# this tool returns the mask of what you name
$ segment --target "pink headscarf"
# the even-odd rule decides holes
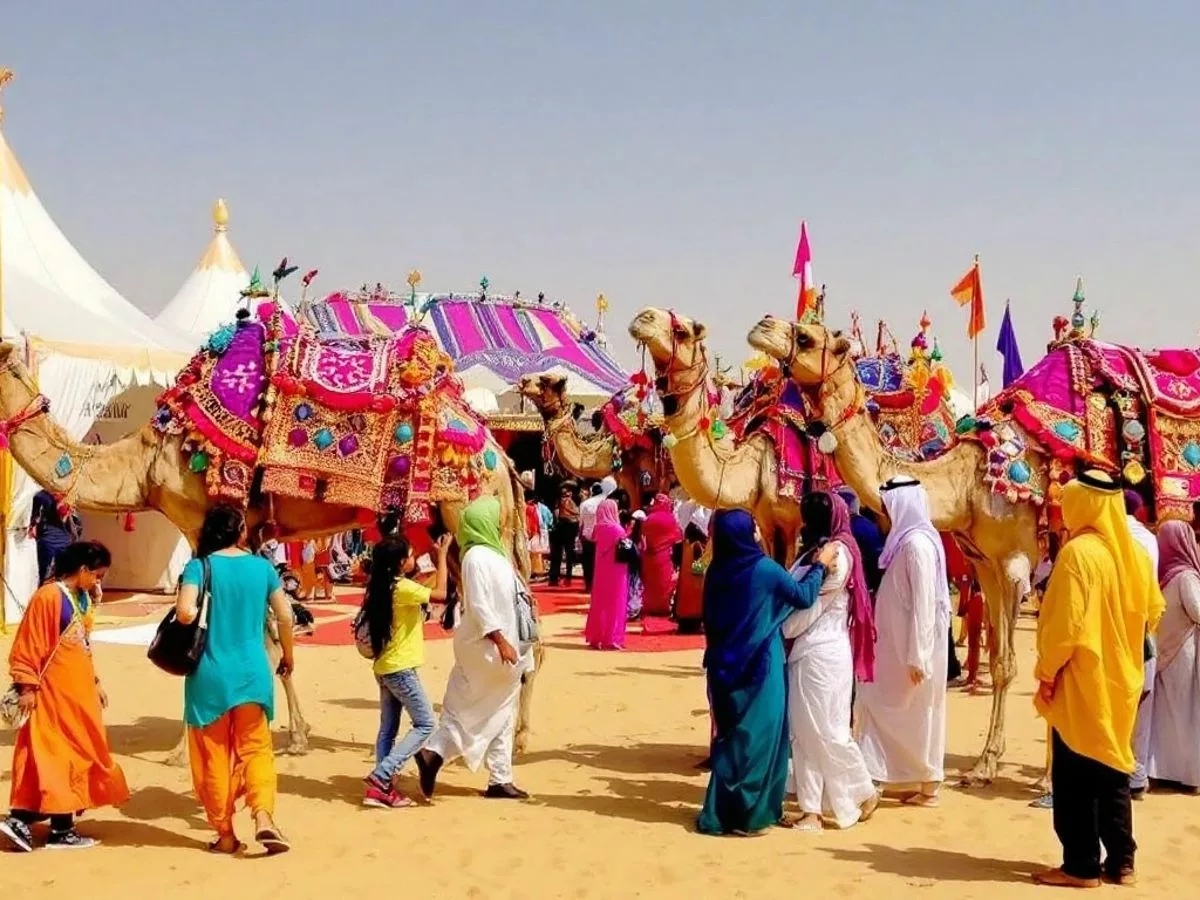
[[[845,547],[851,561],[851,569],[847,585],[849,596],[849,631],[856,679],[860,682],[869,683],[874,679],[876,633],[873,608],[865,576],[861,551],[851,529],[851,516],[848,505],[838,493],[830,493],[831,503],[831,539],[837,541]]]
[[[1165,588],[1176,577],[1186,571],[1193,571],[1200,576],[1200,552],[1191,525],[1182,521],[1173,519],[1165,522],[1159,527],[1157,536],[1159,551],[1158,581],[1161,588]]]
[[[596,513],[596,526],[615,526],[624,531],[620,524],[618,504],[613,500],[609,499],[605,499],[598,505]]]
[[[642,527],[647,549],[652,552],[659,552],[683,540],[683,533],[674,515],[672,502],[668,496],[660,493],[651,502],[646,520]]]

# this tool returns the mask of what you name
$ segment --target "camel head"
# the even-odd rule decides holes
[[[704,360],[706,328],[703,324],[674,312],[651,307],[647,307],[640,311],[629,325],[629,335],[639,344],[645,347],[653,360],[657,375],[661,376],[674,372],[697,369]]]
[[[570,411],[570,404],[566,393],[567,377],[550,373],[523,375],[517,386],[519,394],[533,403],[545,421],[550,422]]]
[[[17,347],[10,342],[0,342],[0,420],[7,420],[22,413],[38,395],[34,382],[25,369]]]
[[[838,331],[830,331],[819,325],[792,322],[767,315],[749,333],[747,339],[751,346],[780,362],[782,370],[802,388],[814,389],[819,387],[848,362],[852,343]]]

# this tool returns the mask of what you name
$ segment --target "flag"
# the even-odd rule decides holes
[[[806,227],[806,223],[802,221],[799,241],[797,246],[792,275],[800,280],[795,318],[800,321],[808,310],[815,310],[817,293],[813,280],[811,265],[811,252]]]
[[[977,257],[972,267],[956,285],[951,289],[951,297],[961,306],[970,305],[971,310],[967,333],[969,338],[974,338],[985,329],[984,301],[978,259]]]
[[[1006,388],[1023,374],[1024,370],[1008,303],[1006,301],[1006,308],[999,332],[996,345],[996,351],[1001,354],[1003,361],[1003,368],[1002,385]]]

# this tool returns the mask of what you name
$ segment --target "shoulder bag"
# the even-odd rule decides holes
[[[518,651],[522,654],[536,643],[539,638],[539,628],[533,610],[533,601],[528,589],[518,575],[514,571],[514,606],[516,615],[517,633],[519,646]]]
[[[19,706],[20,691],[17,685],[13,684],[0,698],[0,721],[6,727],[14,731],[19,731],[28,722],[29,713],[21,710]],[[61,630],[52,650],[39,671],[38,679],[40,683],[44,677],[54,657],[62,642],[63,635],[79,615],[78,609],[74,601],[67,595],[72,607],[72,618],[66,627]],[[60,590],[64,591],[68,590],[60,584]]]
[[[211,568],[209,559],[204,557],[201,561],[203,575],[199,593],[197,618],[190,624],[179,623],[174,607],[169,611],[160,624],[147,652],[147,656],[154,665],[169,674],[187,677],[195,672],[207,646],[209,611],[211,600]]]

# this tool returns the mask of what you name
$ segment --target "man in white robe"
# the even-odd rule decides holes
[[[1152,635],[1147,635],[1144,662],[1144,687],[1139,706],[1134,735],[1134,748],[1136,767],[1130,779],[1131,797],[1136,800],[1142,799],[1149,784],[1147,767],[1150,751],[1153,706],[1152,697],[1156,674],[1156,662]],[[1159,548],[1157,538],[1145,525],[1146,511],[1143,499],[1137,492],[1127,489],[1124,493],[1126,520],[1135,542],[1145,550],[1150,558],[1152,570],[1157,576],[1159,560]]]
[[[525,799],[529,796],[513,784],[512,758],[515,723],[522,676],[533,669],[532,650],[520,651],[515,604],[516,574],[508,558],[484,545],[470,548],[462,559],[463,614],[453,639],[455,663],[448,680],[439,723],[423,749],[415,755],[423,794],[431,797],[441,765],[461,756],[471,772],[485,765],[490,775],[486,797],[501,799]]]
[[[884,573],[876,601],[875,620],[877,635],[874,683],[858,685],[856,716],[859,743],[871,778],[912,805],[934,806],[944,776],[946,680],[950,618],[951,614],[944,552],[939,535],[931,523],[927,493],[916,479],[899,477],[881,487],[884,509],[892,525],[879,560]]]

